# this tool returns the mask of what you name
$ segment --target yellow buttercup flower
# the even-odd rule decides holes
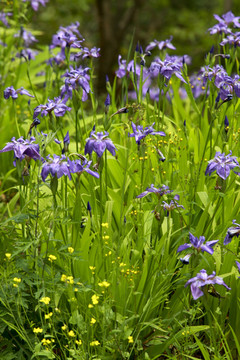
[[[43,329],[38,327],[39,328],[35,328],[34,327],[33,332],[37,334],[38,333],[42,333],[43,331]]]
[[[61,279],[61,281],[66,282],[67,278],[68,277],[64,274],[62,274]]]
[[[48,297],[44,297],[39,301],[42,302],[45,304],[48,305],[51,299]]]
[[[90,324],[92,325],[96,323],[96,319],[95,318],[91,318]]]
[[[75,343],[78,345],[82,345],[82,340],[75,340]]]
[[[128,341],[129,343],[133,343],[134,341],[132,336],[128,336]]]
[[[99,298],[100,297],[94,294],[91,298],[93,305],[97,305],[99,301],[98,300]]]
[[[55,255],[49,255],[48,260],[51,262],[55,261],[57,258]]]
[[[67,283],[70,284],[74,284],[74,280],[73,276],[68,276],[67,279]]]
[[[11,257],[11,253],[5,253],[6,258],[7,258],[9,261]]]
[[[70,330],[68,333],[69,336],[71,337],[75,337],[76,336],[73,330]]]
[[[21,282],[21,278],[19,278],[15,277],[13,280],[14,282],[19,283]]]
[[[110,286],[110,283],[106,282],[108,281],[104,281],[97,284],[101,287],[105,287],[106,288]]]
[[[65,324],[60,328],[64,331],[67,329],[67,325]]]
[[[109,224],[107,223],[103,223],[101,224],[103,228],[104,227],[108,228],[109,226]]]
[[[43,338],[41,341],[44,346],[46,346],[50,344],[51,344],[51,340]]]
[[[90,344],[90,346],[99,346],[100,344],[100,342],[96,340],[94,342],[93,340]]]
[[[48,318],[52,317],[53,313],[51,311],[49,314],[45,314],[45,319],[50,319]]]
[[[68,251],[70,254],[74,252],[74,248],[70,247],[68,247]]]

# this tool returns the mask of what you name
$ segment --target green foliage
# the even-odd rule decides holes
[[[195,99],[185,64],[181,73],[185,80],[186,97],[182,98],[182,82],[173,75],[170,80],[159,77],[158,85],[162,91],[159,102],[150,100],[149,94],[142,91],[146,80],[141,79],[139,88],[134,71],[130,76],[106,85],[106,91],[112,96],[109,109],[99,105],[94,88],[93,60],[83,62],[89,64],[91,94],[86,102],[81,101],[83,90],[75,91],[67,103],[72,109],[59,118],[52,112],[41,118],[41,123],[36,127],[32,126],[34,108],[60,95],[64,81],[62,76],[73,62],[67,58],[60,66],[47,64],[50,55],[47,47],[42,47],[35,60],[12,58],[21,48],[18,38],[11,36],[17,31],[19,22],[27,24],[32,15],[29,3],[13,2],[11,28],[0,29],[7,46],[0,49],[1,89],[13,85],[16,90],[23,86],[35,97],[30,100],[21,94],[16,100],[1,98],[1,149],[13,136],[29,138],[31,129],[41,156],[48,162],[47,155],[61,154],[63,146],[55,143],[55,137],[62,142],[67,131],[70,135],[70,143],[65,155],[71,159],[82,159],[86,142],[94,125],[97,133],[106,130],[117,149],[116,157],[106,150],[100,159],[95,153],[85,157],[92,160],[91,170],[99,172],[99,179],[84,171],[72,174],[71,180],[64,174],[60,176],[49,174],[44,183],[41,174],[43,164],[41,160],[16,158],[16,168],[12,163],[12,152],[1,153],[0,256],[0,350],[2,359],[197,359],[235,359],[240,355],[239,300],[238,272],[235,263],[239,256],[239,238],[235,236],[227,246],[223,245],[224,237],[234,218],[239,224],[240,184],[238,175],[232,171],[226,180],[220,179],[215,173],[205,176],[207,164],[217,151],[228,153],[231,149],[234,156],[239,157],[239,101],[235,94],[231,102],[226,102],[217,108],[214,103],[218,92],[213,80],[206,81],[204,94]],[[184,286],[189,279],[194,277],[203,268],[210,274],[215,271],[231,289],[205,285],[203,296],[196,300],[192,299],[191,289]],[[183,255],[177,253],[178,246],[189,242],[189,231],[198,237],[205,236],[206,241],[219,240],[212,255],[194,248],[188,250],[192,254],[189,264],[184,265],[180,259]],[[167,135],[149,134],[138,143],[129,134],[133,132],[131,122],[144,127],[154,125],[155,131],[164,131]],[[160,194],[151,192],[142,197],[137,197],[152,185],[158,188],[166,184],[172,192]],[[129,88],[135,88],[137,95],[135,102],[127,99]],[[237,54],[228,65],[228,69],[234,69]],[[227,130],[223,122],[227,114],[230,124]],[[82,1],[83,10],[89,8],[90,2]],[[154,2],[156,8],[169,5],[167,0],[160,5]],[[176,194],[183,208],[176,206]],[[216,58],[208,56],[211,67]],[[60,3],[58,11],[64,13],[64,6]],[[163,202],[173,205],[167,210]],[[76,2],[72,2],[71,9],[76,9]],[[49,6],[50,18],[54,3]],[[135,66],[139,59],[135,56]]]

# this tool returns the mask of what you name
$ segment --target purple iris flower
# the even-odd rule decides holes
[[[100,157],[102,156],[106,148],[114,157],[115,155],[117,150],[113,143],[111,139],[108,138],[108,132],[95,132],[95,127],[94,127],[90,134],[90,136],[87,140],[86,138],[85,154],[91,154],[93,151],[96,152],[97,156]]]
[[[146,189],[144,192],[137,196],[137,198],[142,198],[150,193],[155,193],[159,198],[164,195],[168,193],[170,193],[174,190],[169,190],[169,187],[165,185],[159,188],[155,188],[153,183],[151,186],[147,188]]]
[[[33,50],[29,48],[25,48],[27,49],[23,49],[18,53],[16,55],[17,58],[22,58],[22,56],[25,60],[29,60],[29,61],[33,59],[33,61],[38,53],[38,51]]]
[[[81,59],[88,58],[96,58],[100,57],[100,48],[93,47],[92,49],[88,49],[87,47],[83,47],[80,52],[76,54],[73,54],[73,59],[75,60],[81,57],[83,58]]]
[[[162,205],[165,211],[166,210],[167,212],[167,216],[169,216],[170,211],[174,210],[176,208],[180,208],[184,209],[184,207],[182,205],[178,204],[179,199],[180,199],[179,195],[175,195],[173,201],[172,199],[168,205],[164,200]]]
[[[75,22],[77,23],[71,24],[72,25],[66,27],[62,27],[58,30],[57,34],[53,35],[52,40],[52,44],[50,45],[50,49],[52,49],[56,47],[61,47],[61,49],[65,49],[68,45],[69,48],[70,46],[79,48],[80,46],[81,48],[80,43],[84,40],[78,41],[78,37],[82,38],[82,36],[79,31],[78,29],[79,25],[79,22]]]
[[[116,72],[116,76],[119,78],[121,78],[125,76],[126,74],[126,60],[123,59],[124,60],[120,60],[123,58],[122,57],[120,54],[118,57],[118,62],[119,68]]]
[[[70,159],[68,162],[70,167],[71,173],[75,173],[80,174],[84,172],[86,172],[91,175],[97,178],[99,178],[99,174],[97,172],[90,169],[90,165],[92,164],[92,161],[87,161],[87,159],[86,158],[83,162],[79,159],[75,160],[72,161]]]
[[[200,235],[199,240],[196,236],[195,238],[189,231],[189,239],[191,244],[186,243],[182,245],[179,246],[177,250],[177,253],[185,250],[192,247],[196,248],[198,252],[203,251],[205,251],[212,255],[214,251],[212,248],[219,240],[217,240],[207,241],[204,245],[205,239],[205,237]]]
[[[91,91],[89,82],[90,78],[90,76],[86,72],[90,69],[88,68],[84,68],[80,67],[75,69],[71,66],[70,67],[70,71],[68,71],[63,75],[65,78],[65,84],[62,88],[61,92],[61,96],[65,95],[65,98],[68,98],[72,96],[72,91],[78,89],[79,87],[83,89],[82,100],[82,101],[86,101],[88,97],[88,93],[92,92]]]
[[[134,60],[132,60],[127,64],[126,60],[121,60],[123,56],[119,55],[118,60],[119,67],[117,71],[115,72],[117,77],[120,78],[122,78],[130,72],[135,73],[139,78],[141,71],[141,66],[138,64],[134,64]]]
[[[23,2],[30,1],[31,3],[31,5],[34,11],[38,11],[39,5],[40,3],[43,6],[45,6],[48,1],[49,0],[23,0]]]
[[[191,285],[191,290],[194,301],[195,300],[204,295],[203,291],[202,290],[205,285],[214,285],[216,284],[225,286],[228,290],[232,289],[226,285],[221,277],[216,276],[216,273],[214,272],[210,275],[207,274],[206,270],[203,269],[193,278],[187,281],[185,285],[186,288],[189,285]]]
[[[151,77],[155,77],[159,75],[159,74],[163,76],[168,80],[170,79],[173,74],[177,76],[180,80],[186,83],[186,82],[182,75],[181,74],[181,69],[183,65],[183,64],[182,60],[180,63],[179,58],[180,57],[174,57],[167,55],[166,56],[164,60],[162,60],[159,58],[155,59],[151,64],[149,68],[149,73]]]
[[[66,58],[65,51],[65,49],[61,49],[59,53],[55,56],[51,58],[47,61],[47,65],[48,64],[51,66],[53,66],[53,61],[58,65],[63,64]]]
[[[201,75],[203,78],[203,85],[205,86],[208,80],[212,81],[210,80],[214,79],[214,84],[219,88],[221,83],[223,82],[228,75],[226,71],[223,67],[222,65],[218,65],[211,67],[209,65],[202,68],[201,69]]]
[[[236,48],[238,46],[240,46],[240,32],[235,32],[237,33],[232,33],[225,38],[224,38],[220,44],[221,46],[225,46],[227,44],[232,45]]]
[[[240,167],[236,157],[235,156],[231,156],[232,153],[231,150],[229,154],[225,156],[225,153],[216,152],[214,159],[211,159],[208,163],[207,168],[205,172],[205,175],[209,174],[210,176],[215,170],[217,174],[217,175],[223,179],[226,180],[230,173],[230,170],[232,170],[236,167]],[[239,173],[235,171],[234,172],[239,175]]]
[[[230,28],[224,23],[220,23],[218,24],[217,24],[210,28],[208,30],[211,35],[218,34],[223,34],[221,33],[227,34],[231,33],[231,28]]]
[[[156,46],[161,50],[168,48],[173,50],[177,50],[176,49],[172,44],[171,42],[173,38],[172,35],[170,38],[164,41],[160,41],[154,40],[146,47],[145,52],[147,52],[153,50]]]
[[[214,14],[214,18],[221,24],[229,25],[229,24],[233,23],[234,27],[239,28],[240,28],[240,24],[239,21],[240,17],[235,17],[235,15],[230,11],[226,12],[228,13],[222,15],[222,19],[219,15]]]
[[[53,100],[48,99],[48,103],[45,105],[40,105],[35,108],[34,111],[33,119],[35,119],[40,113],[42,117],[47,115],[50,114],[53,110],[56,117],[60,117],[64,115],[66,112],[71,110],[71,108],[66,105],[64,100],[63,100],[59,97],[58,97]]]
[[[164,132],[160,131],[155,131],[155,129],[153,127],[155,123],[154,122],[151,126],[147,126],[144,130],[143,127],[141,125],[137,125],[137,127],[132,121],[132,126],[133,132],[132,134],[128,134],[130,138],[131,137],[135,137],[136,142],[139,146],[140,145],[140,141],[145,138],[148,134],[155,135],[166,136],[166,134]]]
[[[12,13],[11,12],[7,12],[7,13],[1,11],[0,14],[0,21],[7,27],[9,27],[9,24],[6,17],[12,16]]]
[[[6,145],[0,152],[1,153],[14,150],[14,156],[15,158],[20,160],[21,161],[27,157],[37,160],[41,159],[41,157],[39,153],[39,145],[35,143],[34,143],[36,139],[33,137],[30,138],[30,140],[25,140],[21,137],[15,141],[15,137],[13,137],[10,143],[9,141]]]
[[[24,45],[26,47],[28,47],[34,43],[38,41],[32,34],[32,33],[28,31],[23,28],[21,28],[21,29],[18,33],[13,36],[16,37],[23,39]]]
[[[59,178],[63,176],[63,175],[68,176],[71,181],[71,174],[69,166],[67,159],[65,155],[59,156],[58,156],[54,154],[52,160],[49,154],[47,157],[46,156],[47,160],[43,165],[41,173],[42,179],[45,183],[46,178],[50,173],[53,177],[56,175],[58,179]]]
[[[232,240],[232,239],[234,236],[238,237],[240,233],[240,224],[236,223],[236,220],[233,220],[232,222],[234,226],[230,227],[227,231],[227,234],[224,240],[224,243],[222,244],[226,245],[229,244]]]
[[[30,97],[35,97],[32,95],[26,90],[22,87],[16,90],[15,90],[13,86],[9,86],[11,87],[7,87],[4,91],[4,97],[5,99],[9,99],[11,96],[13,99],[17,99],[18,98],[18,94],[22,95],[26,95]]]
[[[64,33],[60,35],[62,36],[59,36],[59,40],[63,43],[65,43],[65,47],[80,48],[81,48],[81,43],[85,40],[78,40],[78,38],[75,34],[67,32]]]
[[[42,179],[45,183],[46,178],[50,173],[53,177],[56,176],[59,178],[63,176],[63,175],[67,176],[71,181],[72,177],[71,174],[76,173],[81,173],[85,171],[93,176],[94,176],[99,179],[99,174],[93,171],[89,168],[91,164],[91,161],[84,160],[83,165],[80,159],[75,160],[71,160],[64,155],[59,156],[54,154],[52,159],[48,154],[47,159],[47,160],[43,165],[41,173]]]

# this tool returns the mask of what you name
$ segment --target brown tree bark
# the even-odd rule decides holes
[[[99,93],[105,90],[105,76],[108,74],[111,79],[114,73],[114,66],[117,62],[118,55],[123,44],[124,39],[128,31],[131,31],[134,27],[137,14],[144,4],[144,0],[133,0],[131,8],[126,6],[126,1],[122,0],[121,1],[107,0],[95,0],[96,2],[97,15],[98,19],[99,39],[99,45],[101,49],[101,55],[99,59],[98,78],[98,82],[97,86]]]

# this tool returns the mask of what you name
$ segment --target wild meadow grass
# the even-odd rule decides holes
[[[14,1],[12,6],[7,4],[1,14],[1,41],[0,52],[1,84],[0,111],[1,115],[0,164],[1,173],[0,274],[0,351],[2,360],[23,359],[220,359],[234,360],[240,357],[239,259],[240,199],[239,137],[240,133],[239,111],[240,101],[238,18],[230,13],[214,17],[218,23],[208,30],[217,50],[203,50],[203,65],[198,74],[191,74],[190,58],[177,49],[180,56],[171,55],[175,49],[173,39],[151,42],[144,51],[140,45],[131,44],[127,60],[119,56],[115,79],[106,79],[106,93],[98,95],[95,90],[97,58],[102,50],[95,48],[89,49],[82,37],[77,23],[58,30],[48,48],[37,44],[38,33],[31,34],[31,16],[47,1]]]

